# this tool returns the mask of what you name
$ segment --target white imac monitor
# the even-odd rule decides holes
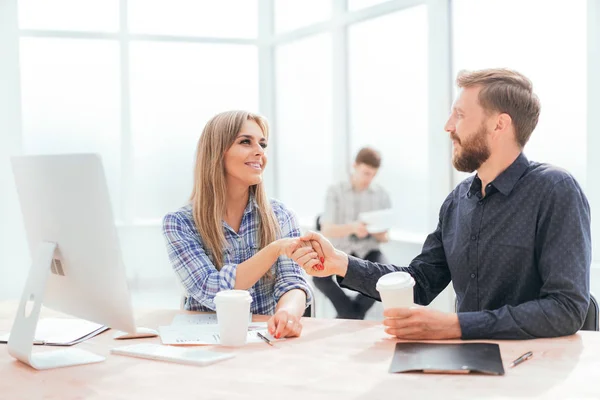
[[[136,332],[131,301],[103,168],[99,156],[93,154],[14,156],[11,161],[32,260],[32,264],[9,340],[8,349],[11,355],[37,369],[43,369],[103,361],[104,357],[75,348],[49,352],[32,353],[35,331],[42,303],[52,309],[128,332]]]

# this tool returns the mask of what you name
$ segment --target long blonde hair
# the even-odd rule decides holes
[[[235,110],[218,114],[208,121],[200,137],[197,148],[193,191],[191,197],[192,210],[194,222],[209,256],[219,271],[223,265],[223,251],[226,245],[222,224],[226,209],[226,176],[224,162],[224,156],[226,152],[234,143],[245,121],[250,120],[256,122],[261,129],[266,139],[268,139],[269,131],[267,120],[262,116],[244,111]],[[253,195],[258,206],[259,227],[258,231],[260,247],[264,247],[275,240],[279,234],[279,226],[266,193],[262,182],[249,188],[251,196]]]

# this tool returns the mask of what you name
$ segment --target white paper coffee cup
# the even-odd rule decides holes
[[[216,307],[217,317],[219,329],[220,345],[227,346],[238,347],[246,344],[249,321],[250,305],[253,299],[247,290],[225,290],[217,293],[214,300]]]
[[[377,281],[376,288],[380,294],[384,309],[397,308],[406,308],[414,306],[414,296],[413,289],[415,282],[411,275],[405,272],[393,272],[383,276]]]

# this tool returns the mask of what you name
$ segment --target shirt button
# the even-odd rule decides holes
[[[471,240],[475,241],[477,238],[477,236],[475,235],[471,235]]]
[[[476,276],[477,275],[473,273],[469,276],[472,278],[475,278]]]

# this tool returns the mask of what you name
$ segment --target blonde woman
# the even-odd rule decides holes
[[[164,217],[163,230],[171,263],[188,293],[185,305],[186,310],[205,311],[215,310],[214,297],[220,290],[235,289],[248,290],[252,297],[251,310],[253,314],[273,315],[268,321],[269,332],[277,338],[299,336],[302,329],[300,321],[311,293],[300,267],[289,257],[299,245],[300,232],[295,215],[280,202],[267,198],[262,180],[267,161],[266,149],[269,133],[267,121],[263,117],[243,111],[229,111],[214,116],[206,125],[198,142],[193,191],[190,204]],[[316,253],[311,253],[309,257],[317,257]]]

